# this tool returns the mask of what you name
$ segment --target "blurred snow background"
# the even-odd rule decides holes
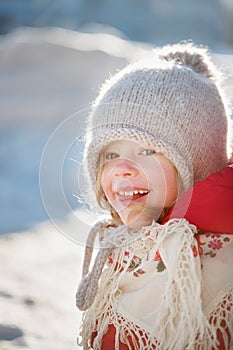
[[[0,350],[27,348],[31,350],[76,349],[75,341],[80,315],[75,309],[74,302],[75,289],[80,276],[83,246],[72,241],[83,243],[89,226],[93,219],[84,209],[73,194],[80,195],[78,172],[81,159],[82,143],[76,140],[82,133],[86,115],[100,85],[105,79],[132,60],[141,55],[150,47],[190,39],[199,44],[208,45],[216,62],[224,69],[228,76],[225,82],[226,91],[233,101],[233,5],[232,0],[96,0],[0,0],[0,196],[0,232],[1,236],[0,247]],[[40,194],[39,173],[41,160],[43,169],[42,184],[42,194],[46,204],[44,208]],[[57,232],[62,232],[69,240]]]
[[[112,27],[113,31],[117,30],[123,33],[124,36],[131,40],[159,44],[166,42],[173,42],[191,38],[198,43],[203,43],[213,47],[224,43],[232,45],[233,41],[232,20],[233,5],[232,0],[162,0],[56,0],[1,0],[0,4],[1,22],[1,33],[7,32],[12,28],[24,25],[36,27],[57,26],[81,31],[93,28],[98,29],[101,25]]]

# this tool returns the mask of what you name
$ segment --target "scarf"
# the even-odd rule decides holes
[[[90,253],[84,264],[84,276],[77,293],[77,306],[84,311],[80,334],[82,338],[81,343],[86,350],[91,348],[91,338],[94,331],[96,335],[92,345],[94,350],[100,350],[103,336],[108,330],[109,323],[116,328],[115,349],[120,349],[120,342],[126,343],[129,349],[153,349],[162,350],[201,349],[206,350],[218,349],[217,332],[221,332],[227,350],[232,346],[233,329],[232,300],[233,273],[227,274],[223,273],[226,266],[224,259],[232,266],[233,260],[233,247],[232,242],[229,238],[224,236],[223,240],[228,238],[225,248],[226,252],[215,261],[211,255],[211,242],[217,244],[218,240],[210,237],[209,247],[200,259],[203,244],[195,226],[188,223],[187,219],[170,219],[166,224],[162,225],[155,223],[136,233],[128,232],[127,227],[106,223],[97,224],[91,233],[87,250],[89,254],[95,234],[101,233],[101,248],[97,256],[92,269],[88,274],[90,259]],[[217,282],[211,274],[215,272],[220,277]],[[205,270],[201,271],[203,258],[205,261]],[[229,341],[229,331],[232,337]]]

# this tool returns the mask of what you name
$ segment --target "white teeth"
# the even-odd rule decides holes
[[[139,194],[137,193],[142,194],[146,194],[150,191],[146,190],[134,190],[132,191],[119,191],[118,194],[122,196],[131,196]]]
[[[139,190],[139,192],[138,190],[139,194],[146,194],[150,191],[146,190]]]

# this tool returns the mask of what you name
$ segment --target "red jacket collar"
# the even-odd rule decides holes
[[[229,165],[219,172],[212,174],[204,180],[197,183],[180,198],[170,213],[166,218],[163,223],[167,222],[170,218],[185,218],[192,224],[196,225],[199,230],[223,233],[233,234],[233,165]]]

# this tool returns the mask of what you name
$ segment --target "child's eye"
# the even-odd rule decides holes
[[[139,153],[142,155],[146,155],[146,156],[155,154],[157,152],[155,150],[151,149],[144,149]]]
[[[113,152],[110,152],[106,154],[105,158],[108,160],[114,159],[119,157],[119,155],[118,154]]]

